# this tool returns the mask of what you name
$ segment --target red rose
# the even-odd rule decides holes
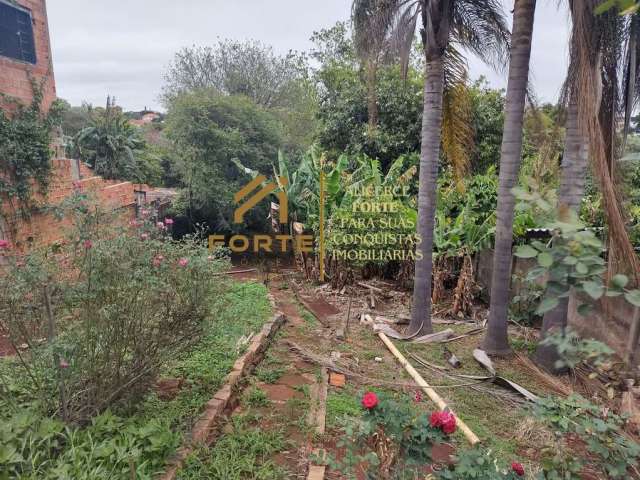
[[[448,435],[454,433],[456,429],[456,417],[451,413],[446,411],[442,412],[441,419],[442,424],[441,427],[443,432]]]
[[[377,406],[379,401],[377,395],[373,392],[366,392],[362,399],[362,403],[363,407],[369,410],[370,410]]]
[[[442,420],[441,416],[442,412],[433,412],[430,417],[430,423],[431,427],[436,428],[438,428],[442,426]]]
[[[456,418],[451,412],[447,411],[441,411],[437,412],[433,412],[430,417],[430,423],[431,427],[435,428],[439,428],[446,434],[451,434],[455,432],[456,428]]]
[[[513,462],[511,466],[513,471],[519,476],[523,476],[525,475],[525,471],[523,466],[519,463],[515,462]]]

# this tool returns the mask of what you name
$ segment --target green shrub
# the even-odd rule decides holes
[[[5,418],[0,424],[0,479],[19,478],[25,480],[68,480],[125,479],[132,478],[150,480],[163,468],[166,457],[177,447],[178,437],[163,425],[153,420],[145,423],[124,420],[108,412],[94,418],[86,429],[67,428],[62,422],[41,416],[32,410],[22,410],[9,418]]]
[[[114,220],[92,208],[85,195],[78,193],[70,210],[75,228],[68,242],[53,249],[42,249],[26,255],[9,257],[9,263],[0,277],[0,320],[15,344],[29,345],[29,351],[20,357],[21,374],[30,380],[31,398],[40,398],[47,413],[58,413],[66,422],[83,424],[112,406],[129,404],[142,398],[165,361],[188,348],[200,338],[203,323],[209,314],[212,295],[223,292],[224,283],[212,274],[224,267],[224,262],[210,256],[199,238],[193,236],[177,243],[171,240],[166,228],[147,222],[124,229],[113,225]]]
[[[437,474],[437,478],[445,480],[514,480],[523,478],[524,467],[516,462],[512,463],[510,467],[502,464],[495,459],[491,452],[481,447],[473,447],[459,452],[456,456],[456,460],[453,465]]]
[[[565,399],[557,398],[549,398],[540,400],[536,407],[536,416],[543,421],[552,429],[555,436],[555,443],[542,450],[542,462],[543,472],[540,478],[551,480],[580,480],[583,468],[587,465],[595,469],[607,479],[628,479],[630,467],[637,465],[640,458],[640,445],[630,438],[624,432],[625,418],[591,403],[579,395],[574,394]],[[582,458],[576,455],[566,443],[569,436],[577,437],[586,447],[588,458]]]

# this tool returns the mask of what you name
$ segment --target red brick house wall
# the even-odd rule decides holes
[[[56,98],[56,90],[53,69],[46,5],[46,0],[18,0],[13,2],[30,11],[32,16],[37,63],[35,65],[0,56],[0,93],[13,97],[28,105],[32,100],[32,89],[30,76],[39,83],[43,83],[43,109],[47,110]],[[0,97],[0,107],[2,101]]]
[[[85,165],[72,159],[60,158],[52,160],[52,174],[48,191],[46,197],[35,196],[34,200],[41,205],[51,207],[59,206],[63,201],[72,195],[75,189],[80,189],[84,192],[90,194],[92,201],[96,201],[104,211],[117,211],[117,216],[123,224],[136,217],[136,201],[134,185],[130,182],[108,181],[96,175]],[[14,226],[10,236],[11,242],[20,250],[25,250],[35,246],[49,245],[56,242],[66,240],[72,232],[72,226],[71,219],[65,218],[61,219],[46,211],[36,211],[28,218],[16,217],[10,218],[8,223]],[[80,179],[78,179],[74,169],[76,164],[80,164]]]

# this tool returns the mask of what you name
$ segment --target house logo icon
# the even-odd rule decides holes
[[[238,224],[243,222],[245,214],[270,194],[280,187],[275,182],[265,183],[268,179],[263,175],[259,175],[234,195],[234,201],[239,204],[246,197],[257,188],[261,186],[263,187],[251,196],[234,211],[234,223]],[[281,224],[288,224],[288,199],[284,190],[276,193],[280,204],[279,213],[279,220]],[[280,185],[285,186],[288,184],[286,178],[279,177]]]

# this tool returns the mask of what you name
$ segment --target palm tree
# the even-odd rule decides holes
[[[432,332],[431,315],[431,295],[433,238],[436,204],[436,194],[440,152],[446,64],[456,58],[454,45],[469,50],[483,60],[493,65],[503,64],[508,50],[509,34],[500,2],[496,0],[379,0],[386,8],[379,8],[380,20],[375,22],[376,28],[355,33],[381,39],[387,39],[389,47],[396,52],[405,71],[415,35],[416,27],[419,26],[425,58],[424,100],[418,202],[418,223],[417,232],[422,242],[417,246],[412,315],[409,331],[411,335]],[[370,8],[371,0],[354,0],[353,11]]]
[[[515,198],[512,191],[517,181],[522,157],[523,126],[524,112],[528,83],[529,67],[536,0],[516,0],[515,3],[508,85],[506,95],[505,116],[500,165],[495,248],[491,295],[490,314],[487,333],[485,337],[483,347],[489,354],[504,354],[510,351],[507,335],[507,313],[510,286]]]
[[[365,70],[367,93],[368,122],[371,130],[378,126],[377,83],[378,68],[384,54],[384,48],[386,36],[384,29],[391,26],[384,21],[387,16],[384,10],[387,6],[386,2],[378,0],[362,0],[353,4],[352,17],[354,28],[354,41],[356,52],[361,59]],[[382,34],[373,36],[366,33],[371,31],[382,32]]]
[[[136,130],[115,103],[115,99],[107,97],[106,109],[92,112],[90,125],[78,132],[75,141],[81,157],[94,169],[95,173],[107,179],[118,179],[139,180],[140,174],[135,156],[135,152],[143,147],[144,143]]]
[[[570,1],[569,6],[573,22],[571,41],[571,61],[561,100],[567,107],[567,129],[558,198],[560,209],[578,210],[583,196],[586,173],[590,154],[605,200],[607,221],[610,228],[610,260],[616,259],[616,252],[623,252],[628,272],[637,274],[638,262],[624,227],[624,218],[613,185],[613,167],[617,156],[622,154],[632,110],[638,97],[636,78],[638,74],[638,22],[637,13],[628,19],[619,16],[615,10],[597,13],[598,2],[594,0]],[[551,330],[563,331],[567,325],[568,299],[561,299],[558,306],[544,315],[541,336],[543,340]],[[556,372],[555,363],[559,354],[552,345],[539,345],[535,354],[536,362],[549,371]],[[624,119],[624,132],[621,149],[614,127],[621,111]],[[618,71],[625,71],[623,86],[619,87]],[[627,47],[626,55],[622,49],[626,43]]]

